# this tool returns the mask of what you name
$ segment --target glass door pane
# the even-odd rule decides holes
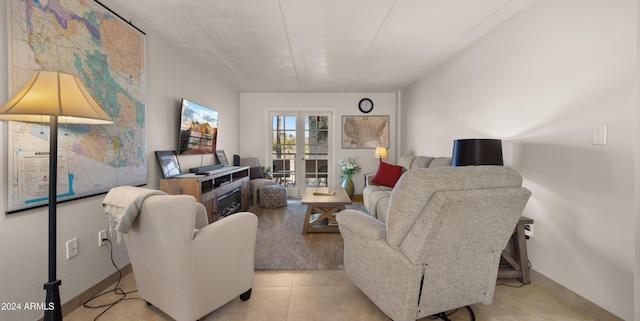
[[[273,176],[278,185],[285,186],[288,190],[288,195],[292,197],[302,197],[305,187],[328,186],[330,177],[329,173],[331,168],[329,163],[330,157],[330,124],[331,114],[313,114],[294,112],[290,113],[271,113],[271,150],[273,166]]]
[[[328,165],[329,155],[329,116],[307,115],[304,116],[305,124],[305,144],[304,148],[305,152],[304,158],[305,180],[305,187],[309,187],[328,186],[328,176],[329,169]]]
[[[288,188],[295,188],[296,183],[295,164],[297,145],[297,115],[274,115],[272,118],[272,150],[273,172],[273,177],[278,185],[284,186]]]

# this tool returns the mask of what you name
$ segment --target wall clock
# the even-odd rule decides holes
[[[371,99],[367,98],[362,98],[364,99],[361,99],[358,105],[359,110],[363,113],[368,113],[372,111],[374,105]]]

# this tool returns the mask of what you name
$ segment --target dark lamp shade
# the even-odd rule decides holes
[[[460,139],[454,141],[452,159],[452,166],[488,165],[496,165],[503,166],[503,161],[501,140],[497,139]]]

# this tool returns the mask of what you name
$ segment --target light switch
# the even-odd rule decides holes
[[[607,140],[607,126],[605,125],[595,125],[593,126],[592,139],[592,144],[595,145],[605,145]]]

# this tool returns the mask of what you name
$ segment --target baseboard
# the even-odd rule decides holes
[[[587,314],[593,317],[597,320],[601,320],[622,321],[622,319],[572,291],[538,272],[532,269],[530,271],[532,282],[559,297],[564,301],[573,306],[584,311]]]
[[[92,298],[101,293],[108,287],[114,284],[118,281],[120,274],[116,271],[103,280],[94,285],[85,291],[62,305],[62,313],[64,317],[83,305],[86,301]],[[128,264],[121,268],[120,269],[123,278],[127,274],[131,273],[132,269],[131,264]],[[42,321],[43,317],[37,320]]]

